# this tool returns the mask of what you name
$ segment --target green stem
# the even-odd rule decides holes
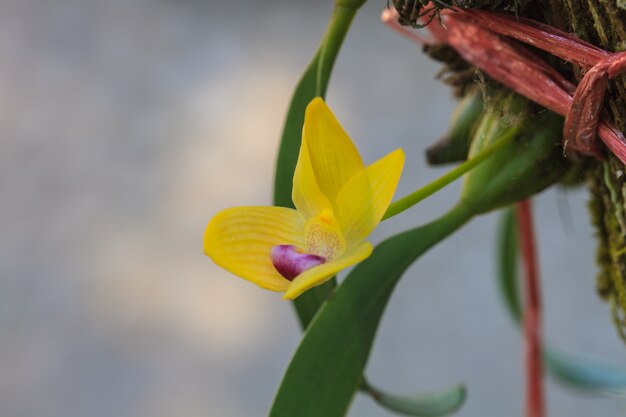
[[[472,169],[485,160],[511,140],[519,130],[515,128],[509,128],[498,141],[489,146],[469,160],[461,164],[444,175],[423,187],[396,201],[389,206],[382,220],[390,218],[408,209],[446,186],[460,177]]]

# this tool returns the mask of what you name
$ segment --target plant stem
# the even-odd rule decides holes
[[[542,376],[543,372],[542,355],[541,324],[541,302],[539,276],[532,217],[532,208],[529,200],[524,200],[516,205],[520,240],[524,269],[524,293],[525,297],[524,304],[524,327],[525,349],[526,379],[526,417],[545,417],[545,406]]]
[[[512,128],[506,131],[498,141],[489,146],[469,160],[464,162],[458,166],[442,176],[423,187],[396,201],[389,206],[382,220],[390,218],[408,209],[446,186],[460,177],[478,165],[511,140],[519,130]]]

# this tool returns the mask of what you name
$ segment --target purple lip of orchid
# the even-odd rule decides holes
[[[272,248],[270,254],[272,262],[277,271],[284,277],[290,281],[305,271],[326,262],[324,257],[312,254],[300,253],[294,245],[277,245]]]

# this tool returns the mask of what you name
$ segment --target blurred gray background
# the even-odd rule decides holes
[[[8,417],[145,417],[186,416],[236,417],[265,415],[283,373],[301,336],[289,303],[217,268],[201,251],[205,224],[219,209],[242,204],[270,204],[275,151],[291,90],[315,49],[333,5],[331,1],[289,2],[158,0],[1,0],[0,5],[0,397],[0,415]],[[434,391],[461,381],[468,383],[469,397],[459,417],[522,416],[523,391],[521,338],[501,307],[494,276],[495,215],[475,220],[412,267],[398,287],[383,320],[367,371],[375,384],[398,393]],[[386,1],[370,1],[356,18],[333,75],[327,100],[369,163],[395,147],[403,147],[409,159],[397,195],[405,194],[446,171],[425,166],[423,148],[444,133],[453,103],[449,90],[434,79],[439,66],[421,54],[420,49],[381,25],[378,16]],[[608,309],[594,294],[594,242],[585,207],[584,190],[547,192],[535,202],[546,309],[546,332],[552,344],[624,364],[626,353],[610,322]],[[550,416],[625,416],[625,400],[580,396],[549,382],[548,405]],[[459,186],[455,184],[401,216],[384,223],[371,238],[375,243],[397,231],[434,219],[455,201]],[[351,416],[388,416],[367,398],[357,396]]]

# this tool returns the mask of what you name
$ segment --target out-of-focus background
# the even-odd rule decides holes
[[[202,235],[207,221],[220,209],[235,205],[270,204],[275,152],[290,93],[322,35],[333,2],[157,0],[1,0],[0,12],[0,415],[10,417],[147,417],[186,416],[236,417],[265,415],[300,335],[289,303],[217,268],[202,253]],[[460,381],[467,382],[470,396],[458,416],[514,416],[522,414],[521,338],[503,310],[494,278],[495,215],[478,219],[425,256],[402,280],[384,317],[367,371],[376,385],[401,393],[438,390]],[[446,171],[427,167],[422,156],[425,146],[441,136],[454,103],[449,90],[434,79],[438,68],[413,45],[379,24],[378,16],[386,2],[370,1],[355,20],[332,77],[328,101],[368,162],[397,147],[403,147],[409,159],[397,194],[405,194]],[[594,244],[585,207],[585,191],[549,191],[536,201],[546,312],[546,332],[552,344],[624,364],[626,352],[614,333],[607,308],[594,294]],[[624,400],[579,396],[550,382],[548,400],[550,416],[626,415]],[[399,230],[431,220],[452,204],[460,187],[457,183],[410,211],[380,226],[372,238],[375,243]],[[351,416],[389,416],[363,396],[356,396]]]

